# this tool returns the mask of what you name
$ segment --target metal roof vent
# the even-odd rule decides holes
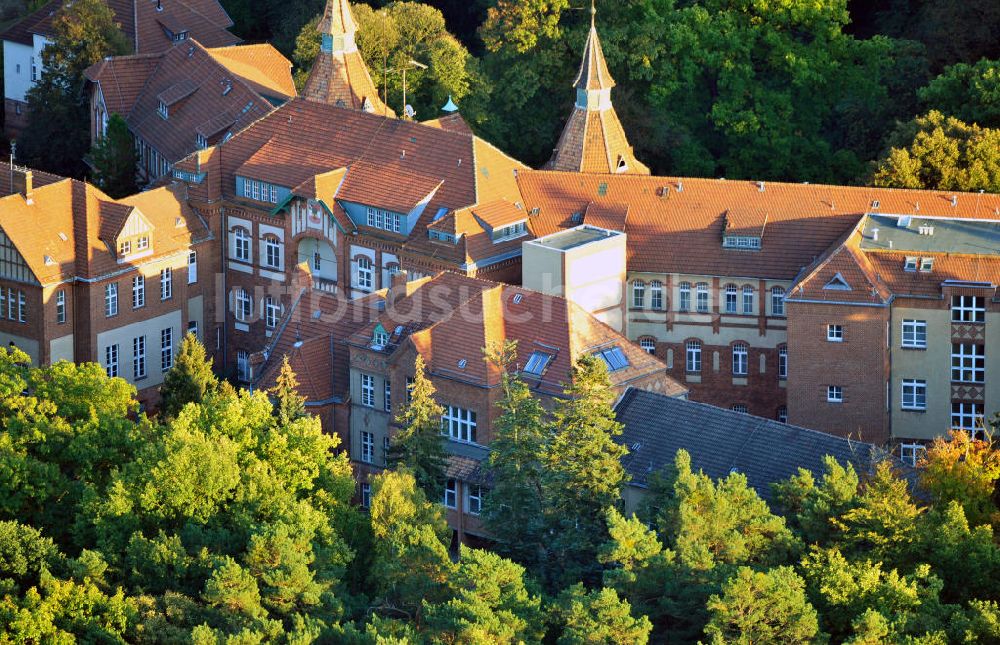
[[[765,192],[765,183],[764,181],[761,181],[757,182],[759,192]]]

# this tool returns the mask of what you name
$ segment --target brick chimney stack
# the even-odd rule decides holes
[[[27,203],[31,204],[33,200],[33,174],[31,170],[24,168],[24,169],[15,167],[12,172],[12,185],[11,187],[12,193],[18,193],[23,195]]]

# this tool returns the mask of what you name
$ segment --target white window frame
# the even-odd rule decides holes
[[[362,482],[360,485],[360,490],[361,506],[366,509],[370,508],[371,504],[371,484],[367,482]]]
[[[234,314],[237,320],[241,322],[248,322],[252,316],[253,308],[253,301],[248,291],[242,287],[237,287],[235,297],[235,309]]]
[[[475,411],[451,405],[445,405],[442,417],[442,434],[448,437],[451,441],[476,444],[477,435],[477,415]]]
[[[697,310],[700,313],[706,313],[710,311],[709,294],[709,288],[707,283],[701,282],[696,284]]]
[[[644,337],[639,339],[639,344],[641,348],[651,355],[655,354],[656,344],[656,340],[650,337]]]
[[[679,285],[678,298],[678,310],[682,312],[687,312],[691,310],[691,285],[687,282],[683,282]]]
[[[480,515],[482,510],[482,503],[484,495],[483,487],[479,485],[467,484],[465,486],[467,499],[466,508],[467,513],[474,516]]]
[[[145,306],[145,285],[144,276],[140,275],[133,276],[132,285],[132,305],[133,309],[138,309]]]
[[[133,379],[138,380],[145,378],[147,374],[146,369],[146,339],[145,334],[137,337],[133,338]]]
[[[172,296],[172,270],[169,266],[161,270],[160,275],[160,281],[161,301],[171,300]]]
[[[901,407],[903,410],[918,411],[925,411],[927,408],[926,402],[927,392],[927,384],[926,380],[920,379],[902,379],[901,384]]]
[[[252,375],[248,351],[242,349],[237,351],[237,377],[240,382],[250,382]]]
[[[375,407],[374,382],[374,376],[363,373],[360,376],[360,401],[362,406],[371,408]]]
[[[909,465],[915,467],[919,461],[920,456],[926,452],[926,448],[923,444],[915,443],[900,443],[900,461]]]
[[[657,279],[650,282],[650,308],[654,310],[661,310],[664,308],[663,295],[663,283]]]
[[[360,437],[361,449],[360,460],[365,463],[371,464],[374,463],[374,434],[366,431],[361,431],[361,439]]]
[[[952,296],[952,323],[980,323],[985,322],[985,298],[981,296],[962,295]]]
[[[167,372],[173,365],[173,341],[172,327],[168,327],[161,330],[161,372]]]
[[[724,313],[729,314],[738,314],[737,305],[738,289],[736,285],[732,284],[728,284],[725,288],[724,297]]]
[[[925,349],[927,346],[927,321],[911,319],[903,319],[901,325],[901,346],[904,348],[910,348]]]
[[[780,345],[778,348],[778,379],[785,380],[788,376],[788,349],[787,345]]]
[[[27,310],[26,295],[24,291],[18,289],[18,323],[27,323]]]
[[[771,301],[772,315],[776,317],[785,317],[785,304],[784,299],[786,291],[783,287],[775,286],[771,288]]]
[[[698,340],[687,341],[685,346],[686,354],[686,373],[700,373],[702,368],[702,343]]]
[[[746,285],[742,289],[742,313],[745,315],[753,315],[754,311],[754,291],[752,286]]]
[[[985,423],[985,407],[983,404],[970,402],[952,402],[950,420],[952,428],[962,430],[971,433],[971,436],[975,437],[977,433],[981,433],[984,429]]]
[[[243,226],[238,226],[233,228],[233,258],[238,261],[247,263],[251,263],[251,238],[248,231]]]
[[[732,350],[732,372],[734,376],[748,376],[749,351],[749,346],[747,343],[739,342],[733,345]]]
[[[787,423],[788,418],[787,407],[783,405],[778,407],[776,416],[776,420],[780,423]]]
[[[281,316],[281,304],[275,300],[272,296],[266,296],[264,302],[264,308],[265,324],[268,329],[275,329]]]
[[[840,324],[827,324],[827,331],[826,338],[828,342],[843,342],[844,338],[844,327]]]
[[[645,289],[646,283],[642,280],[633,280],[632,285],[632,308],[637,309],[643,308],[645,304]]]
[[[447,508],[452,509],[457,509],[457,481],[454,479],[448,479],[445,484],[442,500],[442,504]]]
[[[105,317],[115,317],[118,313],[118,286],[116,281],[105,285]]]
[[[269,236],[264,238],[264,266],[273,269],[281,269],[281,243],[275,236]]]
[[[972,343],[953,343],[951,357],[951,382],[956,383],[969,383],[980,384],[984,383],[986,361],[985,356],[985,345],[979,345]]]
[[[105,347],[105,369],[108,376],[112,378],[119,375],[119,344],[112,344]]]
[[[365,290],[371,290],[374,286],[374,266],[372,260],[366,256],[359,256],[356,261],[357,288]]]
[[[64,324],[66,321],[66,295],[64,290],[58,290],[56,294],[56,320],[57,324]],[[0,318],[2,318],[3,310],[3,290],[0,288]]]
[[[383,409],[387,412],[391,412],[392,408],[391,397],[391,381],[387,375],[384,380],[383,395]]]
[[[732,411],[743,414],[749,414],[749,410],[747,405],[743,404],[734,404],[731,408]]]
[[[826,399],[828,403],[843,403],[843,387],[836,385],[828,385]]]
[[[188,267],[187,284],[193,284],[197,283],[198,275],[197,252],[193,250],[190,250],[188,256]]]

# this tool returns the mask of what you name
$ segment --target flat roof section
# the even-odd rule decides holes
[[[931,218],[910,216],[868,215],[865,223],[860,248],[866,251],[903,251],[973,255],[995,254],[1000,247],[1000,222],[980,220]]]
[[[583,245],[621,235],[621,232],[586,225],[582,225],[571,229],[554,233],[549,235],[526,243],[535,244],[562,251],[566,251]]]

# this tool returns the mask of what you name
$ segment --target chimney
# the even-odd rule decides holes
[[[31,170],[27,169],[21,169],[16,167],[12,169],[12,184],[11,189],[12,193],[18,193],[23,195],[28,204],[33,203],[33,174]]]
[[[390,306],[394,306],[402,299],[410,295],[408,273],[403,269],[391,274],[390,278],[390,282],[387,295],[387,299]]]

